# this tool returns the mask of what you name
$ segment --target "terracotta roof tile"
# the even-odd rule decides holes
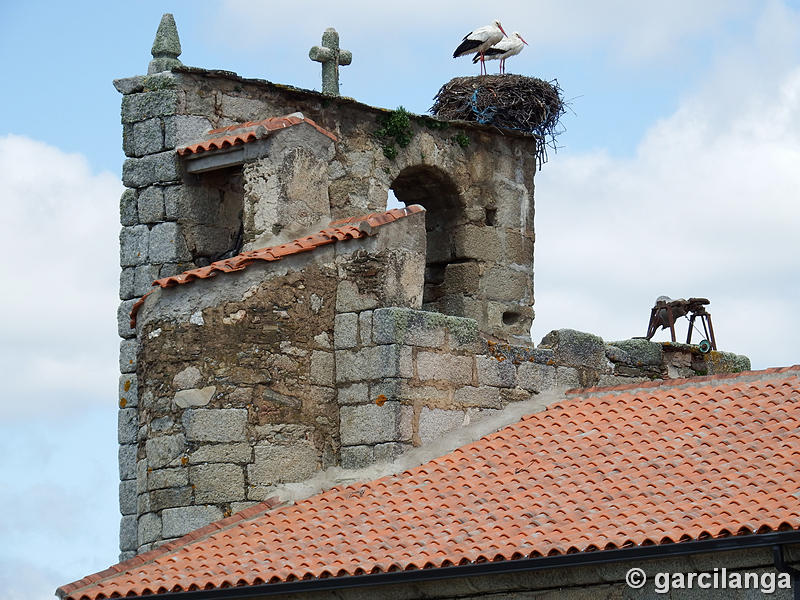
[[[293,505],[274,508],[254,507],[237,521],[228,519],[108,570],[62,588],[59,593],[75,600],[274,582],[544,556],[800,528],[800,506],[795,495],[800,486],[800,370],[800,366],[680,384],[575,395],[447,455],[400,474],[371,482],[339,487]]]
[[[211,263],[207,266],[189,270],[177,275],[160,279],[153,282],[153,286],[157,285],[163,288],[190,283],[197,279],[207,279],[219,274],[240,271],[257,261],[270,262],[280,260],[286,256],[314,250],[319,247],[340,241],[363,238],[373,234],[372,229],[396,221],[409,215],[424,211],[421,205],[412,205],[404,208],[397,208],[379,213],[374,213],[332,222],[329,227],[318,232],[280,245],[241,253],[236,256]],[[141,297],[132,307],[130,327],[135,328],[137,314],[149,293]]]
[[[302,123],[307,123],[335,142],[337,138],[333,133],[321,127],[313,120],[304,116],[300,113],[295,113],[287,116],[267,118],[259,121],[253,121],[212,130],[208,134],[209,139],[178,148],[177,151],[179,155],[184,156],[225,149],[262,139],[274,131]]]

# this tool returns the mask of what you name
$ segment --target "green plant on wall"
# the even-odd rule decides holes
[[[385,115],[381,115],[378,119],[379,128],[374,134],[383,141],[383,151],[385,156],[390,159],[394,159],[397,155],[398,151],[395,144],[402,148],[407,147],[413,137],[414,133],[411,126],[410,115],[401,105],[394,111]]]
[[[463,133],[459,133],[453,136],[454,141],[459,144],[460,147],[465,148],[470,145],[470,138]]]

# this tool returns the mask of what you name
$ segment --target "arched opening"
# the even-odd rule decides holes
[[[448,289],[447,268],[455,262],[453,250],[453,241],[457,228],[464,223],[464,205],[455,182],[447,173],[438,168],[425,165],[419,165],[403,169],[390,186],[397,200],[407,205],[420,204],[426,208],[426,228],[427,238],[426,265],[423,300],[423,309],[445,312],[444,300],[453,291]]]

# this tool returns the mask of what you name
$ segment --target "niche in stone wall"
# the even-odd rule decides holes
[[[420,204],[426,208],[426,231],[427,243],[423,301],[423,309],[446,312],[444,304],[445,299],[455,293],[474,292],[474,290],[452,289],[451,278],[446,277],[448,268],[463,261],[454,257],[453,240],[457,229],[465,223],[464,204],[456,184],[448,174],[439,168],[427,165],[418,165],[403,169],[394,180],[390,187],[397,200],[407,205]]]
[[[241,252],[243,241],[243,199],[244,195],[242,171],[241,165],[204,172],[190,177],[179,200],[184,205],[177,208],[186,242],[194,262],[198,266],[204,266],[212,262],[233,256]]]

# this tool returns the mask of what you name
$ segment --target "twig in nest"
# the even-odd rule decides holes
[[[556,80],[549,82],[539,79],[510,74],[455,78],[443,86],[436,95],[430,112],[441,119],[479,122],[532,134],[536,139],[536,155],[539,168],[547,159],[547,148],[557,149],[556,138],[562,131],[559,122],[567,107],[562,98],[561,90]]]

